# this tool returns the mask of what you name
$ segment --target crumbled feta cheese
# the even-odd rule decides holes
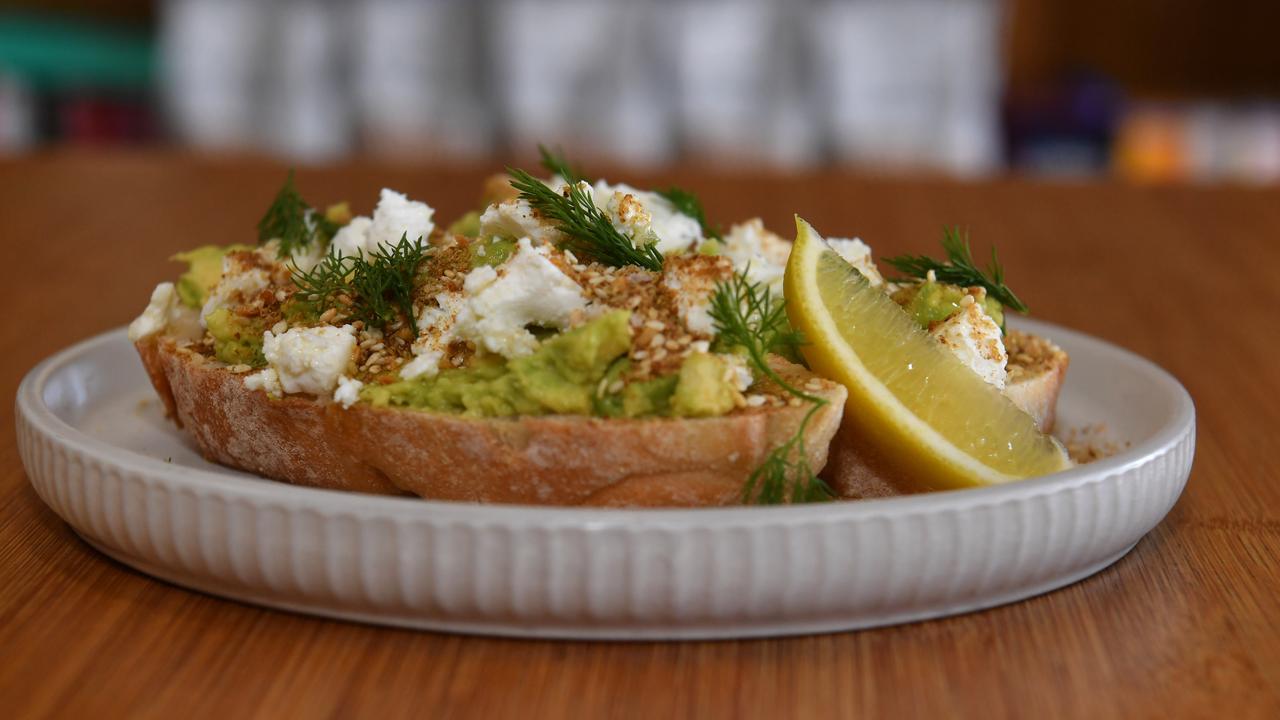
[[[271,367],[267,367],[255,373],[245,376],[244,383],[246,389],[253,390],[263,390],[269,395],[276,397],[282,396],[283,392],[277,371]]]
[[[166,330],[170,335],[186,339],[196,339],[201,333],[194,311],[181,304],[173,283],[164,282],[157,285],[152,294],[148,305],[140,316],[131,322],[128,329],[129,340],[134,342]]]
[[[364,256],[372,221],[369,217],[361,216],[355,216],[347,224],[338,230],[332,240],[330,251],[334,254],[344,256]]]
[[[867,278],[872,286],[881,286],[884,281],[872,258],[871,248],[858,238],[849,239],[835,238],[827,238],[827,243],[835,252],[852,265]]]
[[[935,327],[930,333],[968,367],[990,384],[1001,389],[1005,387],[1007,355],[1000,328],[978,303],[972,303],[962,307],[960,311]]]
[[[465,304],[464,294],[455,292],[443,292],[434,297],[438,305],[415,308],[416,323],[420,333],[412,347],[415,358],[401,367],[400,374],[402,379],[411,379],[423,375],[430,377],[435,376],[439,370],[439,365],[454,338],[457,319]],[[490,270],[487,266],[480,266]]]
[[[223,258],[223,270],[221,278],[210,292],[200,313],[200,323],[202,327],[208,327],[205,318],[220,308],[229,307],[239,303],[247,302],[271,284],[269,275],[262,268],[246,264],[238,258],[229,255]]]
[[[329,250],[323,242],[312,242],[305,246],[294,248],[290,254],[289,261],[299,269],[304,272],[310,271],[325,258]],[[270,256],[266,260],[275,261],[277,257],[277,250],[271,250]]]
[[[519,239],[528,236],[534,245],[560,242],[564,236],[549,222],[537,215],[526,200],[515,198],[491,205],[481,214],[478,238],[486,240],[496,237]]]
[[[357,379],[350,378],[345,375],[341,375],[338,380],[338,386],[334,393],[333,397],[334,403],[339,403],[344,409],[348,408],[359,400],[359,393],[365,383]]]
[[[356,345],[356,337],[351,324],[340,328],[329,326],[309,328],[293,328],[278,336],[270,331],[264,333],[263,354],[272,369],[276,370],[281,388],[288,393],[304,392],[319,396],[331,393],[350,364]]]
[[[384,188],[372,218],[361,216],[355,217],[335,234],[332,243],[332,251],[338,254],[350,256],[371,254],[376,251],[384,251],[398,244],[402,237],[407,237],[411,243],[425,244],[434,228],[433,216],[435,211],[428,204],[410,200],[403,194]]]
[[[687,254],[668,258],[665,264],[662,279],[663,286],[671,291],[669,295],[687,329],[693,333],[710,336],[715,334],[715,324],[709,313],[711,298],[718,283],[729,278],[733,271],[731,265],[719,257]]]
[[[735,271],[747,271],[749,280],[764,284],[777,293],[782,293],[782,281],[791,245],[788,241],[767,230],[759,218],[755,218],[735,225],[723,236],[723,255],[731,259]]]
[[[425,244],[434,228],[433,218],[434,210],[425,203],[409,200],[405,195],[389,189],[383,189],[369,229],[369,249],[376,247],[391,247],[397,244],[406,235],[411,243]]]
[[[745,392],[754,383],[754,376],[744,357],[734,354],[718,354],[718,357],[726,364],[726,373],[725,380],[731,384],[738,392]]]
[[[587,304],[580,287],[548,259],[549,249],[545,246],[533,247],[529,238],[520,238],[517,252],[497,272],[493,267],[482,266],[472,271],[464,281],[465,305],[457,317],[457,335],[488,351],[512,358],[529,354],[536,348],[537,340],[526,326],[531,324],[549,328],[566,328],[574,312],[584,310]]]

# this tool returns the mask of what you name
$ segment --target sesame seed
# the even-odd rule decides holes
[[[759,407],[763,405],[767,402],[767,396],[756,394],[746,396],[745,400],[747,405],[751,407]]]
[[[638,361],[648,358],[649,354],[648,350],[637,350],[632,354],[632,358]]]
[[[657,320],[649,320],[644,323],[645,327],[660,331],[664,330],[666,328],[665,323]]]
[[[659,348],[652,353],[652,360],[656,362],[661,360],[668,356],[668,352],[663,348]]]
[[[282,302],[287,298],[287,293],[284,289],[276,290],[275,297],[278,302]]]
[[[328,308],[319,318],[319,322],[323,323],[327,323],[331,321],[336,317],[337,313],[336,308]]]
[[[385,344],[382,342],[378,342],[369,349],[375,352],[380,351],[385,349]]]
[[[283,333],[288,329],[288,324],[286,320],[281,320],[272,327],[272,333],[278,335]]]
[[[662,333],[658,333],[649,341],[648,345],[651,347],[660,347],[665,343],[666,339]]]
[[[680,349],[680,346],[678,342],[674,340],[668,340],[664,345],[665,348],[670,351],[676,351]]]

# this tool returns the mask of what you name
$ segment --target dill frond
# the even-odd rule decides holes
[[[698,221],[704,237],[718,241],[722,239],[722,233],[708,223],[703,207],[697,196],[681,188],[673,186],[665,189],[660,189],[655,192],[668,200],[678,212]]]
[[[540,214],[552,222],[567,237],[566,246],[578,256],[591,258],[604,264],[616,267],[634,265],[657,272],[662,270],[663,256],[654,243],[638,247],[625,235],[621,233],[594,203],[591,197],[576,184],[569,184],[564,194],[555,191],[523,170],[508,168],[512,187]]]
[[[962,234],[959,228],[944,228],[944,236],[941,243],[947,258],[946,262],[923,256],[904,255],[885,259],[885,263],[891,266],[907,277],[922,279],[932,270],[938,281],[965,287],[984,287],[989,295],[1004,305],[1020,313],[1026,313],[1029,309],[1005,283],[1003,268],[993,246],[991,261],[985,273],[973,260],[967,231]]]
[[[395,246],[374,250],[368,257],[339,255],[332,252],[308,272],[294,266],[293,281],[298,289],[294,296],[317,312],[333,307],[373,327],[387,328],[403,317],[416,334],[417,329],[413,314],[413,283],[419,266],[429,253],[424,245],[409,240],[406,233]]]
[[[829,499],[834,495],[824,481],[817,477],[808,463],[804,434],[813,415],[828,402],[824,399],[804,392],[784,380],[767,362],[767,355],[796,349],[803,341],[801,334],[790,328],[785,315],[785,301],[778,298],[763,284],[750,282],[743,270],[717,285],[708,311],[717,329],[717,345],[727,349],[740,349],[754,368],[789,394],[811,404],[810,408],[791,438],[768,455],[763,463],[752,472],[742,490],[743,502],[762,504],[813,502]]]
[[[580,181],[586,179],[581,170],[570,163],[559,147],[552,150],[539,143],[538,148],[541,166],[553,176],[558,176],[571,185],[575,184]]]
[[[280,258],[288,257],[296,250],[304,249],[318,238],[330,239],[337,231],[339,226],[326,218],[324,214],[316,212],[301,196],[294,183],[294,172],[290,170],[283,185],[257,225],[259,244],[277,238],[280,244],[277,254]]]

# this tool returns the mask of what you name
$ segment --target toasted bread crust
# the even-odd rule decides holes
[[[356,404],[347,409],[329,401],[296,396],[272,399],[263,391],[246,389],[242,377],[163,336],[136,343],[141,358],[172,419],[188,430],[207,459],[282,481],[325,488],[475,502],[553,505],[640,506],[700,506],[738,503],[744,481],[770,451],[792,436],[807,407],[754,408],[715,418],[634,420],[563,416],[484,419]],[[829,441],[838,427],[846,394],[844,387],[818,378],[821,389],[812,392],[830,401],[809,423],[805,445],[813,468],[826,464]],[[778,360],[776,370],[802,384],[815,378],[804,369]]]
[[[1055,422],[1056,404],[1069,364],[1068,355],[1052,342],[1027,333],[1012,330],[1006,339],[1009,357],[1010,380],[1004,391],[1006,396],[1035,419],[1042,432],[1051,432]],[[906,483],[895,480],[892,472],[869,450],[848,424],[838,430],[832,442],[827,465],[822,476],[839,496],[854,499],[892,496],[912,492]]]

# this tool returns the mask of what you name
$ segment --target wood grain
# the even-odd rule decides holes
[[[721,177],[689,170],[635,181],[677,181],[700,191],[712,217],[728,220],[755,214],[785,233],[797,211],[830,235],[859,234],[880,253],[932,250],[943,224],[967,225],[979,245],[998,244],[1013,284],[1039,316],[1093,333],[1150,357],[1182,379],[1197,403],[1200,430],[1196,464],[1185,494],[1166,520],[1114,567],[1062,591],[989,611],[902,627],[792,639],[683,644],[538,642],[459,637],[361,626],[263,610],[170,587],[116,564],[81,543],[33,494],[17,457],[11,412],[0,417],[0,714],[8,717],[547,716],[689,716],[1278,717],[1280,713],[1280,466],[1277,456],[1280,398],[1280,195],[1273,189],[1054,184],[1007,180],[964,184],[932,179],[873,179],[831,175]],[[77,151],[0,164],[0,239],[8,261],[1,289],[0,395],[12,399],[21,376],[38,360],[73,341],[126,322],[140,310],[152,285],[175,271],[163,258],[175,250],[203,243],[244,242],[283,170],[254,159],[218,161],[165,154],[103,154]],[[299,172],[299,185],[316,202],[349,197],[366,212],[383,184],[429,200],[448,219],[473,203],[485,169],[351,166]]]

